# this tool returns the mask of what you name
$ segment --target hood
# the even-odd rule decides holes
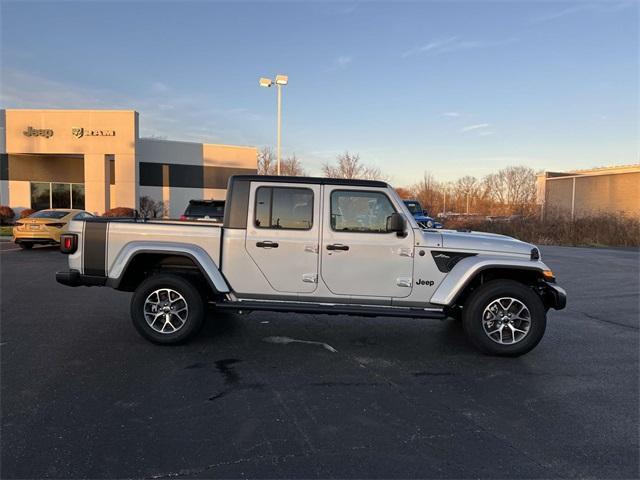
[[[469,232],[463,232],[452,230],[441,230],[443,247],[455,249],[484,251],[515,254],[530,255],[534,245],[503,235],[473,231]]]

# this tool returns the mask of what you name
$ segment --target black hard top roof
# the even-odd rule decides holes
[[[319,184],[354,186],[374,187],[383,188],[388,186],[387,182],[372,180],[350,179],[327,178],[321,177],[286,176],[262,175],[234,175],[229,178],[230,184],[236,181],[255,181],[281,183]]]

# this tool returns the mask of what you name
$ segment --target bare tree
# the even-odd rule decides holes
[[[396,187],[395,190],[399,197],[404,200],[413,198],[413,194],[411,190],[407,188],[403,187]]]
[[[157,218],[165,216],[167,215],[165,203],[162,201],[157,201],[148,196],[140,197],[140,208],[139,212],[142,217],[153,218]]]
[[[431,172],[425,171],[421,180],[411,188],[413,195],[420,203],[423,208],[428,212],[434,215],[441,204],[442,198],[441,185],[436,180],[434,176]]]
[[[454,190],[458,205],[458,210],[470,213],[474,204],[475,204],[481,190],[481,185],[477,178],[467,175],[457,180],[454,185]]]
[[[337,157],[337,164],[333,165],[326,163],[323,167],[323,173],[325,177],[333,178],[354,179],[383,180],[385,176],[379,168],[365,165],[361,163],[359,154],[352,154],[347,151]]]
[[[277,160],[271,148],[269,147],[263,147],[258,154],[258,174],[263,175],[277,175]],[[301,162],[294,153],[293,155],[281,160],[280,171],[281,175],[292,176],[305,176],[306,172]]]
[[[529,213],[535,206],[536,178],[534,170],[529,167],[523,166],[513,166],[504,168],[497,172],[486,176],[483,181],[483,185],[487,196],[491,198],[494,203],[498,205],[504,214],[515,213]]]
[[[276,173],[276,160],[271,147],[264,147],[259,151],[258,155],[257,170],[259,175],[271,175]]]
[[[281,174],[289,176],[306,176],[307,174],[301,162],[294,153],[293,155],[281,161]]]

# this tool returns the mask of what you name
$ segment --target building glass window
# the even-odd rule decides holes
[[[85,199],[83,184],[58,183],[44,182],[31,182],[31,208],[35,210],[40,210],[52,208],[65,208],[84,209]]]
[[[31,208],[35,210],[40,210],[50,208],[51,201],[50,192],[50,183],[31,183]]]
[[[51,196],[51,200],[52,208],[71,208],[71,184],[56,183],[52,183]]]
[[[334,190],[331,194],[331,228],[337,231],[354,232],[387,233],[386,224],[387,218],[396,211],[385,193],[366,191],[350,191]]]
[[[85,189],[83,184],[71,184],[71,191],[72,197],[71,195],[72,207],[74,209],[85,209]]]
[[[274,187],[259,187],[256,192],[255,219],[255,226],[259,228],[285,229],[306,230],[311,229],[313,222],[313,193],[310,189],[300,188]]]

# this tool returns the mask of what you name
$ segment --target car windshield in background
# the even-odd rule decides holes
[[[405,202],[405,204],[411,213],[413,214],[421,212],[421,208],[419,204],[415,202]]]
[[[219,203],[193,203],[189,205],[184,215],[191,216],[202,216],[219,217],[223,216],[224,212],[224,201]]]
[[[32,214],[27,218],[41,218],[60,219],[66,216],[71,212],[67,211],[46,210],[42,211],[39,211]]]

